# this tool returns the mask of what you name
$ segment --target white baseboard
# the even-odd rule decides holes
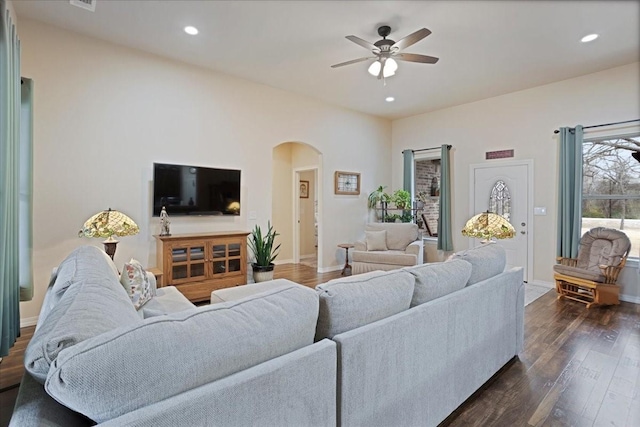
[[[286,259],[284,260],[275,260],[274,263],[275,265],[286,264],[290,264],[294,263],[294,260],[292,259]]]
[[[620,300],[623,301],[636,304],[640,304],[640,297],[636,296],[631,296],[622,294],[618,296]]]
[[[326,273],[331,272],[342,270],[344,266],[342,265],[336,265],[338,266],[334,266],[318,268],[318,272],[322,273]]]
[[[38,316],[36,316],[34,317],[24,318],[20,319],[20,328],[36,325],[38,320]]]
[[[527,283],[538,286],[545,287],[551,289],[555,289],[555,284],[551,282],[549,282],[538,280],[534,280]]]

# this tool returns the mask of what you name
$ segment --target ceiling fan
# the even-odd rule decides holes
[[[402,61],[435,64],[440,58],[418,54],[401,53],[402,50],[416,43],[431,34],[430,30],[423,28],[405,37],[397,42],[386,38],[391,32],[390,26],[380,26],[377,33],[383,38],[373,44],[353,35],[346,36],[347,39],[371,51],[374,56],[370,56],[348,61],[330,66],[333,68],[344,66],[375,59],[367,71],[379,79],[393,76],[398,67],[394,58]]]

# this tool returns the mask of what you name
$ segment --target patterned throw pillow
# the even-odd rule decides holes
[[[140,263],[136,259],[132,259],[127,263],[125,263],[121,274],[120,281],[130,297],[136,310],[137,310],[141,307],[153,297],[152,285],[149,280],[146,272]]]

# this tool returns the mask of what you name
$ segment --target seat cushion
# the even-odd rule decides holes
[[[603,283],[605,282],[605,277],[600,273],[591,270],[587,270],[580,268],[567,266],[558,264],[553,266],[554,271],[557,273],[570,276],[592,281]]]
[[[364,252],[358,251],[353,251],[353,261],[356,262],[383,264],[388,264],[400,266],[411,266],[416,264],[417,260],[417,256],[413,254],[408,254],[402,251],[374,251],[372,252],[368,251]]]
[[[408,309],[413,295],[414,285],[414,277],[406,271],[397,270],[390,272],[382,272],[378,271],[332,280],[316,287],[320,298],[320,306],[315,339],[331,338],[336,335],[379,320]]]
[[[292,285],[303,286],[286,279],[277,279],[273,280],[220,289],[212,291],[211,296],[211,304],[238,300],[264,292],[289,287]]]
[[[175,313],[191,309],[195,307],[175,286],[166,286],[156,290],[156,296],[146,303],[139,312],[142,312],[144,318],[148,318],[158,316]]]
[[[137,325],[119,328],[87,340],[60,353],[50,371],[45,384],[46,391],[60,403],[98,422],[103,422],[134,410],[163,400],[312,344],[318,315],[318,296],[312,289],[297,285],[231,302],[199,307],[170,315],[150,318]]]
[[[60,300],[52,309],[34,334],[25,352],[25,368],[37,381],[44,383],[51,365],[63,350],[91,338],[122,326],[142,324],[142,320],[138,315],[125,290],[114,276],[101,278],[85,279],[68,287]]]
[[[503,247],[495,243],[486,243],[474,248],[456,253],[451,258],[451,260],[460,259],[470,262],[472,266],[471,274],[467,283],[467,286],[480,282],[496,275],[504,271],[506,263],[506,254]]]
[[[471,275],[472,265],[466,261],[461,259],[458,259],[447,262],[424,264],[411,267],[405,267],[404,270],[412,274],[415,278],[415,285],[411,303],[411,307],[419,305],[443,296],[461,289],[465,287]]]

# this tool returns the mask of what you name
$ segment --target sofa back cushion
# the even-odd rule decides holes
[[[411,303],[411,307],[419,305],[443,296],[461,289],[465,287],[471,275],[472,265],[467,261],[460,259],[457,259],[445,262],[425,264],[409,267],[405,267],[404,270],[412,274],[415,279],[415,286]]]
[[[115,277],[97,277],[99,278],[85,279],[68,286],[59,302],[55,305],[44,319],[40,319],[38,328],[35,332],[26,349],[24,362],[26,370],[39,382],[44,383],[51,365],[63,349],[76,345],[83,341],[122,326],[141,324],[142,320],[138,315],[125,290]]]
[[[377,231],[386,230],[386,245],[389,250],[397,250],[404,251],[407,247],[407,246],[418,238],[418,225],[411,223],[371,223],[366,225],[365,231]]]
[[[165,316],[146,319],[140,324],[113,330],[85,341],[60,353],[51,369],[45,385],[46,390],[52,397],[66,406],[87,416],[97,422],[103,422],[138,408],[152,404],[246,369],[313,343],[318,310],[318,295],[311,289],[295,284],[288,287],[262,293],[239,300],[201,307]],[[220,419],[212,422],[224,424]]]
[[[467,286],[480,282],[503,272],[506,264],[506,254],[503,247],[495,243],[487,243],[474,248],[456,253],[451,258],[451,260],[460,259],[467,261],[472,265],[471,274],[467,283]]]
[[[47,306],[43,306],[40,315],[40,319],[46,316],[51,309],[58,303],[71,284],[87,279],[98,279],[105,276],[119,280],[120,276],[116,267],[111,258],[102,250],[97,247],[88,245],[84,245],[75,249],[61,262],[56,271],[54,280],[50,290],[51,295],[47,299]]]
[[[414,277],[406,271],[397,270],[389,272],[378,271],[332,280],[316,287],[320,298],[320,311],[318,319],[315,339],[331,338],[336,335],[382,319],[408,309],[410,305],[414,288]]]

